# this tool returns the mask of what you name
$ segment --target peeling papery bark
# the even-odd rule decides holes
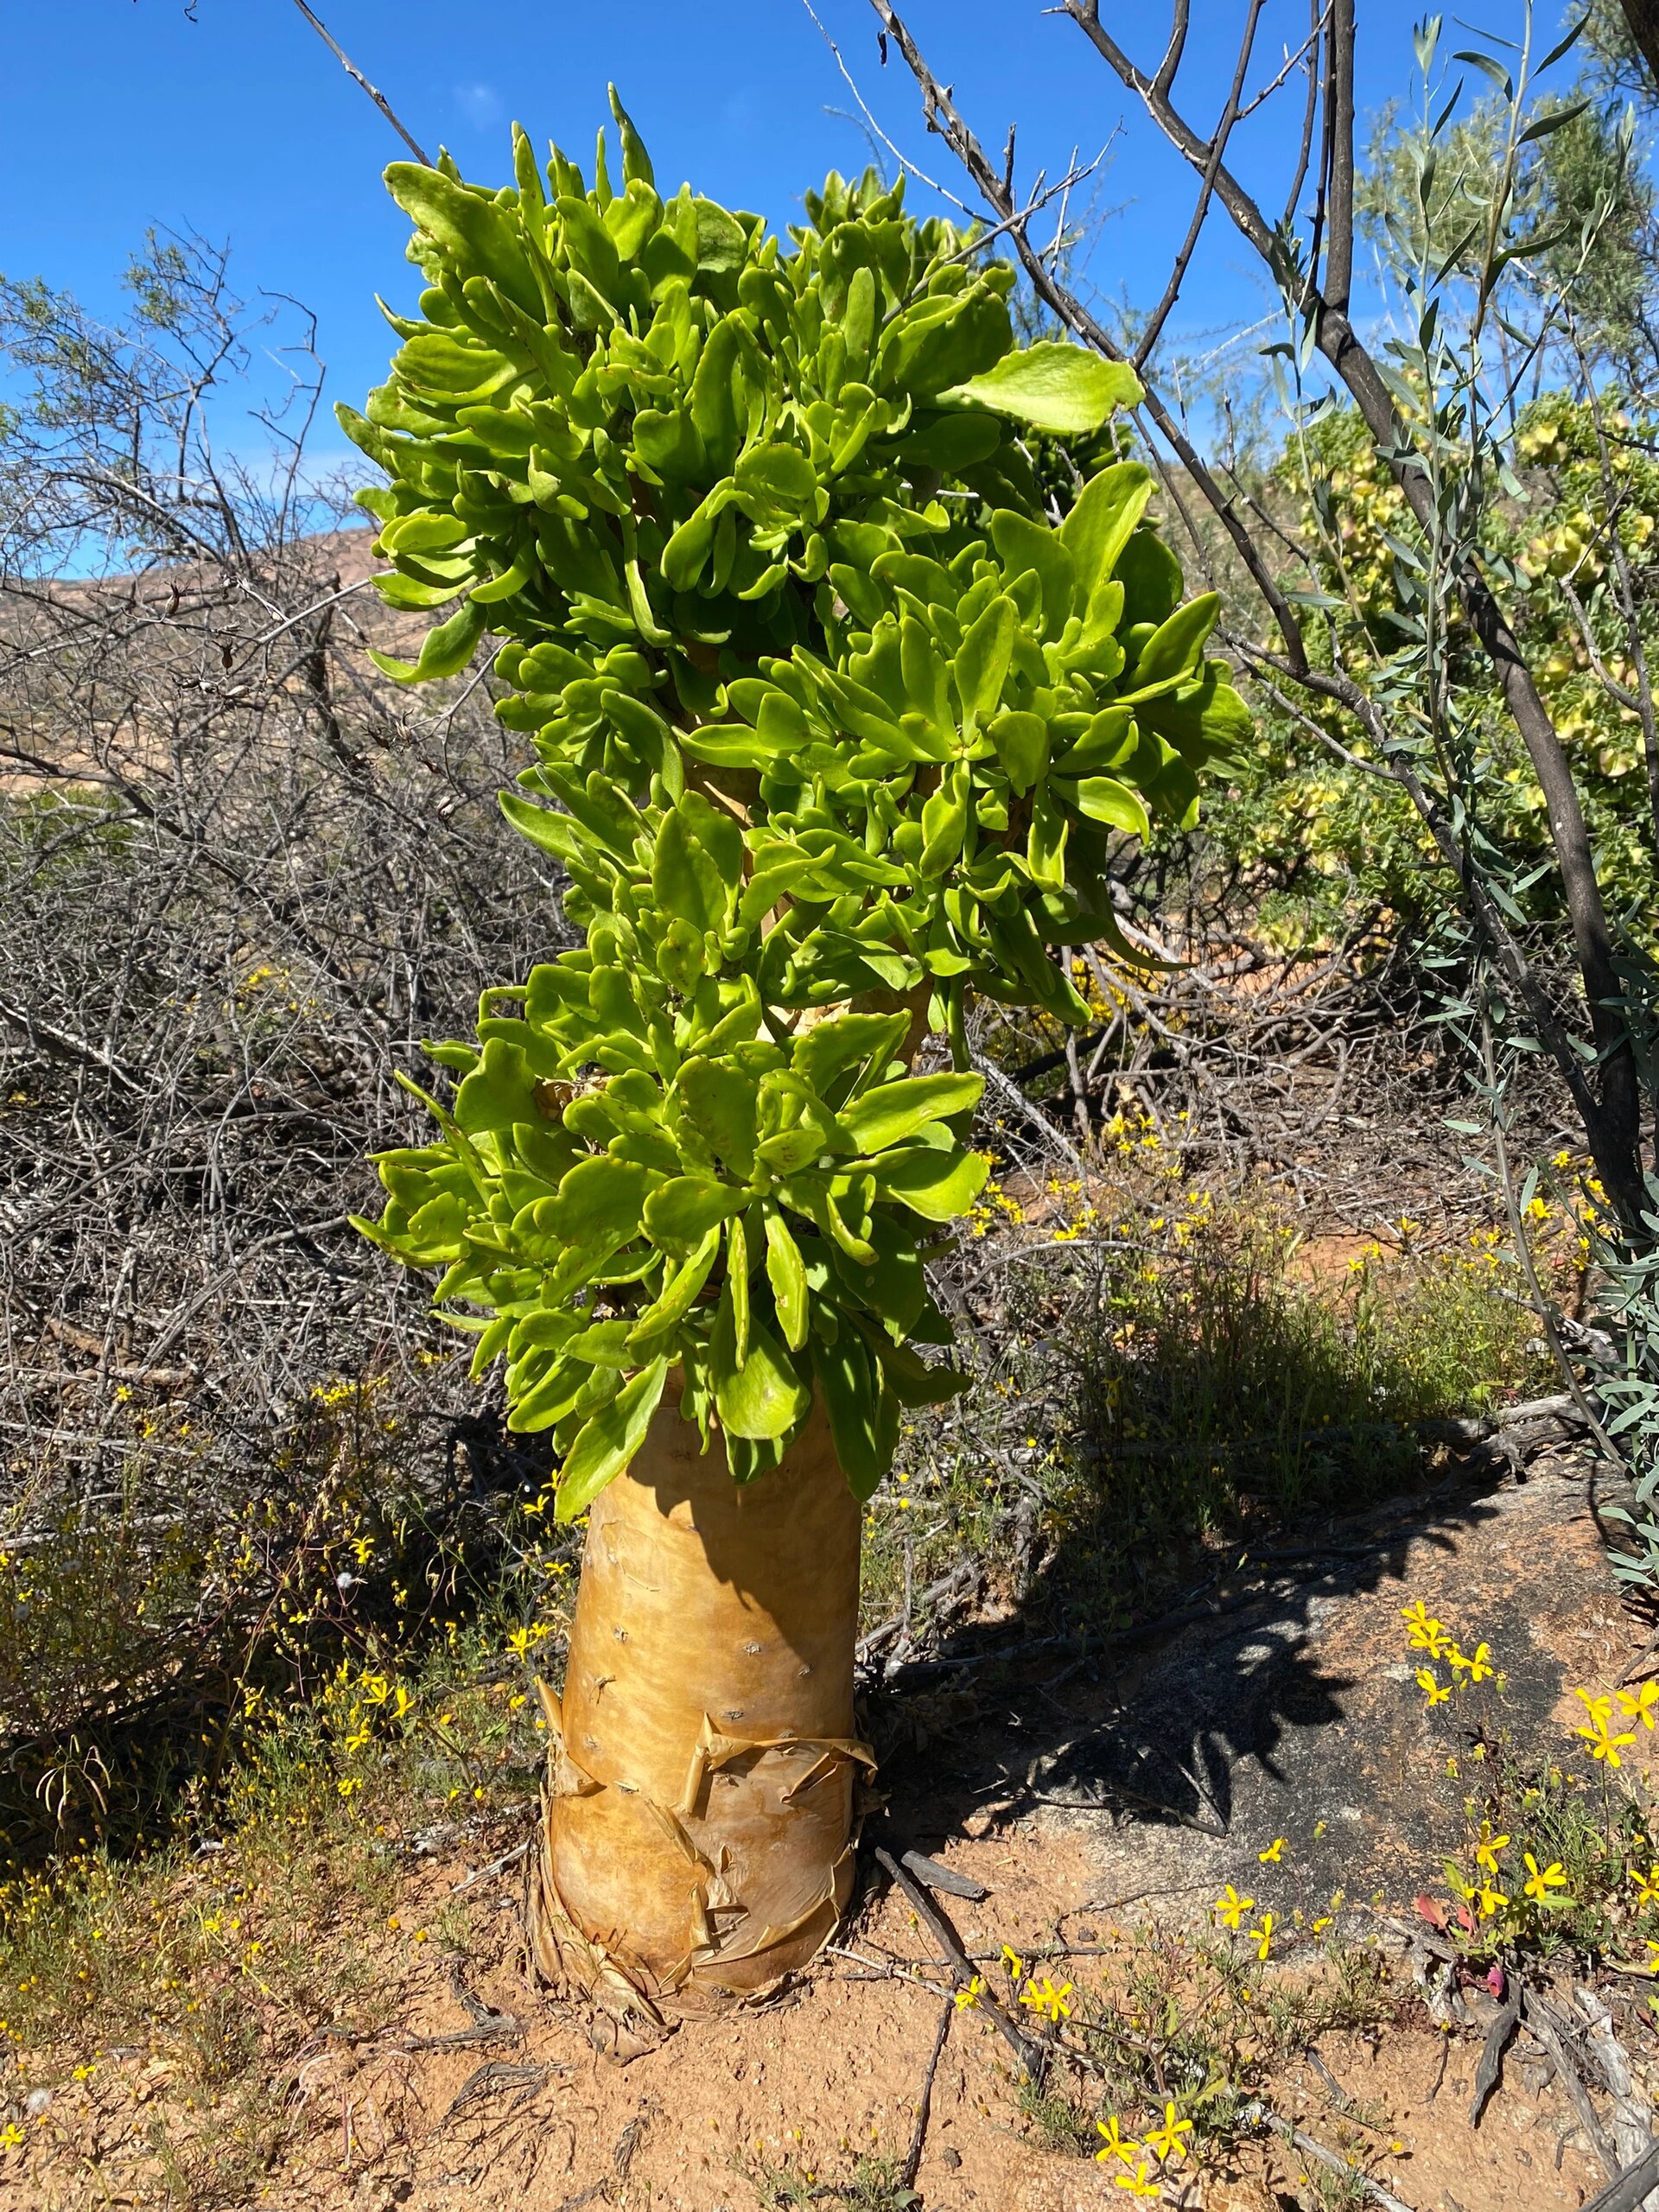
[[[529,1881],[529,1935],[533,1961],[557,1991],[594,2000],[623,2056],[656,2039],[675,2012],[706,2011],[770,1989],[816,1954],[836,1926],[851,1889],[857,1786],[874,1759],[855,1735],[853,1702],[861,1514],[838,1466],[821,1404],[779,1468],[742,1487],[733,1484],[717,1433],[706,1453],[671,1385],[630,1471],[607,1486],[592,1508],[563,1698],[541,1686],[550,1742],[542,1842]]]

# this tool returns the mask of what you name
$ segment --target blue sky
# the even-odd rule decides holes
[[[403,149],[289,0],[37,0],[8,9],[0,111],[0,270],[74,289],[97,311],[116,306],[118,273],[148,224],[189,227],[232,244],[239,285],[297,294],[316,312],[332,396],[357,401],[381,374],[392,341],[373,306],[373,293],[408,296],[404,221],[383,194],[378,171]],[[327,27],[429,150],[446,142],[471,176],[508,177],[508,124],[517,116],[539,142],[553,136],[587,165],[613,77],[652,147],[660,183],[695,187],[782,224],[798,213],[801,190],[830,167],[861,168],[867,152],[836,64],[799,0],[497,0],[474,8],[431,0],[318,0]],[[1000,146],[1009,121],[1020,120],[1020,179],[1113,144],[1097,189],[1107,220],[1091,273],[1106,291],[1154,300],[1191,208],[1192,183],[1075,29],[1027,0],[918,0],[906,16],[982,139]],[[916,93],[897,56],[882,69],[867,0],[814,0],[882,125],[923,166],[954,188],[960,181],[944,148],[920,130]],[[1193,270],[1176,327],[1190,334],[1253,321],[1268,305],[1251,257],[1217,221]],[[1198,0],[1181,90],[1199,118],[1211,115],[1223,95],[1243,0]],[[1364,14],[1361,110],[1408,86],[1412,6],[1376,0]],[[1255,79],[1268,77],[1307,24],[1306,0],[1270,0]],[[1282,97],[1258,118],[1244,164],[1257,175],[1281,169],[1294,117]],[[1107,15],[1150,26],[1139,42],[1149,55],[1164,10],[1137,0]],[[1521,0],[1490,0],[1483,26],[1512,35]]]

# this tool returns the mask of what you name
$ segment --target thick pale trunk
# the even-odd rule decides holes
[[[851,1886],[855,1786],[871,1754],[854,1738],[853,1675],[861,1515],[837,1465],[821,1407],[779,1469],[741,1487],[733,1484],[718,1437],[704,1456],[696,1427],[680,1419],[671,1387],[629,1472],[608,1484],[592,1509],[562,1702],[543,1691],[553,1739],[542,1846],[531,1882],[530,1936],[537,1962],[554,1984],[594,1995],[618,2022],[625,2047],[660,2023],[664,1999],[689,2010],[764,1989],[811,1957],[834,1928]]]

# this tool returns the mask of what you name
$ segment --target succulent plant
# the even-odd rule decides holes
[[[1120,938],[1107,891],[1114,842],[1194,815],[1203,772],[1249,728],[1223,664],[1205,658],[1217,600],[1183,600],[1180,569],[1147,515],[1151,478],[1135,460],[1111,461],[1056,518],[1032,458],[1036,442],[1091,436],[1139,394],[1130,371],[1065,344],[1015,349],[1007,303],[1014,272],[971,233],[905,215],[901,188],[830,179],[785,245],[755,217],[657,188],[644,147],[613,92],[622,181],[613,189],[603,132],[592,183],[556,148],[543,174],[516,129],[512,187],[467,185],[450,161],[387,171],[427,284],[384,385],[341,423],[388,480],[359,497],[376,518],[392,607],[448,612],[410,662],[375,656],[402,683],[456,676],[492,634],[501,718],[535,747],[505,812],[565,873],[565,911],[588,941],[484,996],[475,1043],[429,1048],[460,1080],[435,1144],[379,1157],[389,1203],[366,1232],[407,1264],[441,1268],[439,1307],[477,1338],[474,1375],[504,1359],[512,1427],[553,1432],[567,1519],[630,1462],[672,1373],[706,1440],[716,1421],[738,1480],[777,1465],[820,1393],[848,1482],[866,1497],[889,1465],[902,1407],[949,1395],[962,1378],[915,1351],[951,1337],[925,1281],[925,1243],[974,1203],[988,1166],[963,1141],[982,1081],[968,1066],[963,1007],[973,992],[1077,1020],[1084,1009],[1052,947]],[[917,1076],[911,1062],[929,1027],[951,1039],[954,1071]]]

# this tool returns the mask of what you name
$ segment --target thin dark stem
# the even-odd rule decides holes
[[[1189,24],[1189,0],[1175,0],[1170,39],[1154,83],[1160,94],[1167,92],[1173,86],[1181,61]]]
[[[434,164],[397,115],[382,92],[357,68],[305,0],[295,0],[296,6],[331,51],[347,73],[362,89],[422,164],[429,168]]]
[[[1659,0],[1622,0],[1623,11],[1631,35],[1656,81],[1659,81]]]
[[[1208,213],[1216,179],[1229,139],[1239,117],[1241,99],[1264,0],[1252,0],[1241,41],[1231,88],[1211,143],[1211,153],[1203,175],[1199,194],[1187,231],[1164,292],[1134,357],[1134,365],[1139,372],[1152,354],[1164,327],[1179,298],[1185,278]]]
[[[1329,7],[1321,12],[1318,0],[1309,0],[1313,26],[1305,51],[1307,84],[1299,156],[1290,188],[1287,194],[1283,223],[1287,229],[1291,225],[1307,173],[1316,124],[1320,112],[1320,43],[1328,35]],[[1321,180],[1326,174],[1322,162]]]
[[[1328,237],[1324,289],[1328,308],[1344,315],[1348,312],[1351,284],[1354,236],[1354,85],[1355,22],[1353,0],[1332,0],[1330,82],[1332,104],[1331,155],[1326,202]]]
[[[932,2047],[921,2088],[912,2136],[900,2176],[902,2188],[912,2190],[922,2158],[931,2113],[931,2101],[934,2082],[957,2007],[955,1997],[947,1998],[940,2015]]]

